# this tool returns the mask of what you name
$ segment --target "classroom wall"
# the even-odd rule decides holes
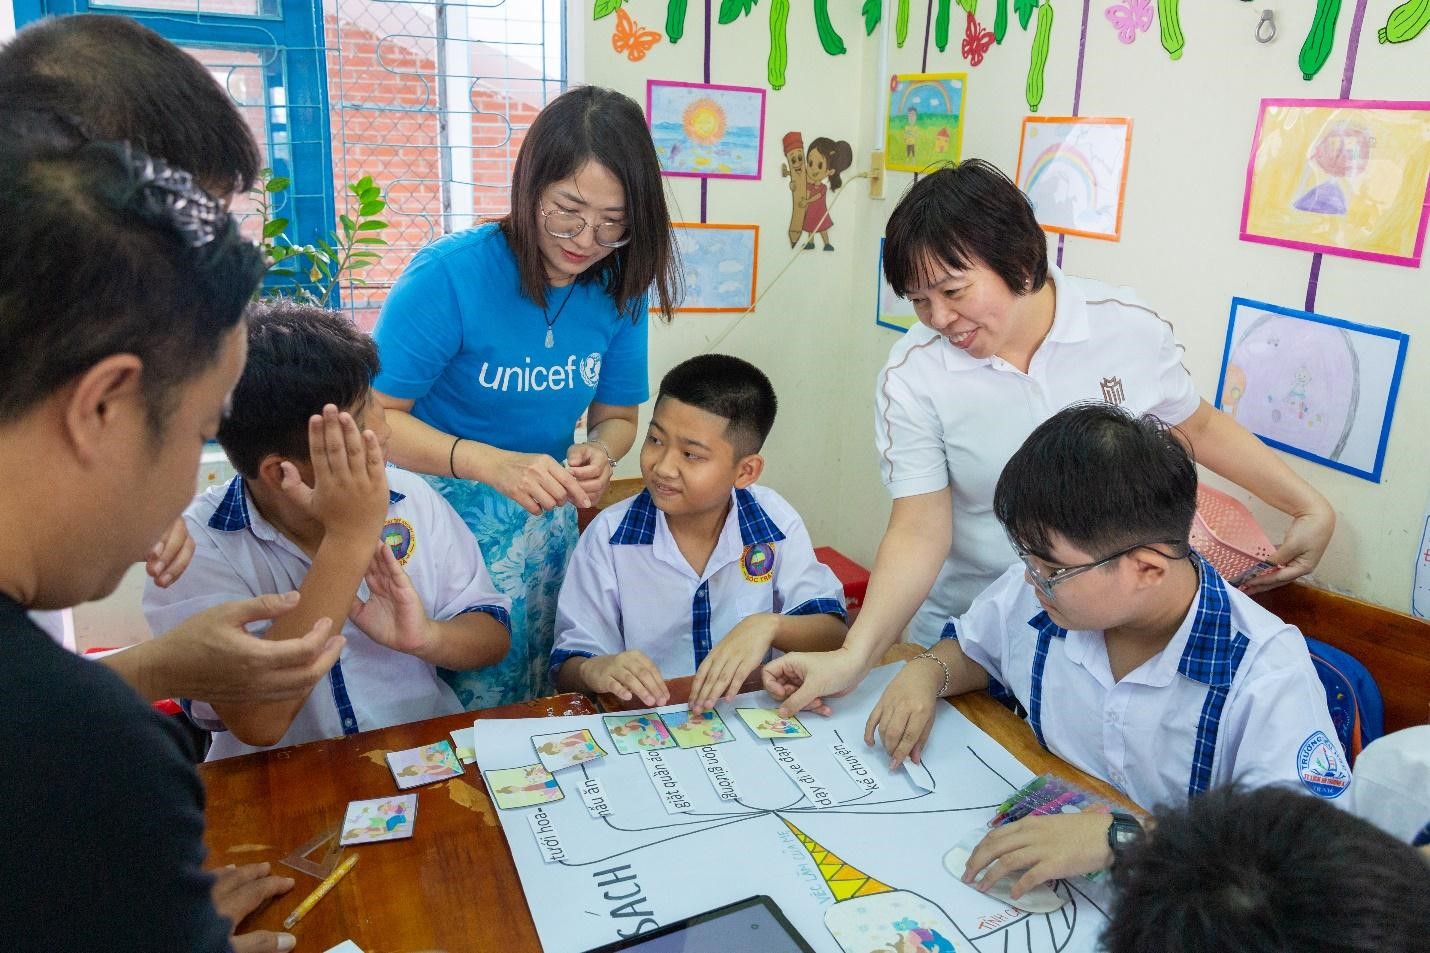
[[[959,54],[966,16],[956,3],[946,52],[924,41],[932,0],[912,0],[908,43],[894,47],[890,0],[879,32],[866,40],[855,2],[830,4],[849,53],[831,58],[820,50],[807,5],[791,5],[789,83],[768,97],[763,180],[709,184],[709,220],[761,224],[760,285],[775,281],[753,315],[737,323],[723,316],[682,315],[652,335],[652,379],[688,355],[717,346],[756,362],[770,373],[783,402],[769,445],[767,480],[797,505],[815,537],[870,565],[889,510],[873,450],[873,384],[897,332],[874,326],[874,275],[882,226],[912,175],[889,172],[885,200],[870,199],[866,181],[850,183],[834,209],[836,253],[791,252],[779,239],[788,217],[788,191],[779,174],[778,141],[790,129],[851,140],[858,169],[867,169],[879,108],[891,72],[968,71],[963,155],[987,158],[1011,173],[1016,163],[1032,35],[1011,16],[1005,39],[974,69]],[[1375,39],[1395,0],[1345,0],[1329,61],[1312,82],[1302,79],[1296,60],[1316,6],[1308,2],[1182,3],[1185,53],[1174,63],[1160,45],[1157,24],[1125,46],[1104,16],[1107,0],[1088,0],[1079,115],[1131,116],[1133,132],[1121,242],[1066,238],[1063,265],[1067,272],[1132,286],[1175,327],[1197,386],[1207,400],[1216,396],[1231,297],[1239,295],[1297,309],[1305,306],[1311,254],[1238,240],[1245,171],[1259,102],[1264,97],[1338,98],[1357,7],[1365,9],[1350,90],[1355,99],[1409,99],[1430,94],[1430,29],[1414,41],[1384,46]],[[1340,516],[1336,535],[1313,581],[1405,612],[1430,488],[1420,444],[1430,418],[1424,382],[1430,371],[1430,272],[1327,255],[1321,264],[1316,312],[1408,332],[1411,340],[1381,481],[1378,485],[1292,456],[1283,458],[1330,499]],[[696,0],[679,45],[661,41],[637,64],[610,46],[614,17],[592,22],[590,3],[572,2],[570,18],[585,59],[584,80],[618,88],[643,101],[646,79],[703,80],[704,6]],[[757,4],[747,18],[712,29],[711,82],[763,85],[768,44],[766,4]],[[1085,3],[1057,0],[1040,115],[1072,115]],[[669,190],[683,214],[698,212],[698,185],[668,178]],[[626,7],[643,27],[662,28],[664,4],[628,1]],[[1277,17],[1278,37],[1263,46],[1253,36],[1261,11],[1269,6]],[[1288,520],[1254,501],[1252,512],[1278,542]],[[982,0],[978,19],[991,30],[994,2]],[[620,475],[637,472],[628,460]]]

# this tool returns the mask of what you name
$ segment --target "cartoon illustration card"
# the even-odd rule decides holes
[[[467,727],[450,732],[457,756],[464,765],[474,763],[475,759],[474,727]]]
[[[662,713],[660,717],[680,748],[694,748],[734,741],[734,737],[718,713],[713,710],[708,710],[696,715],[687,710]]]
[[[486,782],[493,800],[499,809],[505,810],[562,800],[564,795],[556,778],[541,763],[517,767],[493,770],[484,772]]]
[[[533,736],[532,741],[541,764],[549,771],[553,772],[603,757],[607,752],[598,745],[590,730],[582,729],[577,731],[556,733]]]
[[[444,740],[431,745],[387,753],[386,759],[399,789],[406,789],[460,776],[463,772],[463,768],[454,751],[450,742]]]
[[[794,717],[787,719],[779,717],[776,709],[760,708],[738,708],[737,713],[755,735],[762,739],[790,739],[811,737],[810,732]]]
[[[406,838],[413,835],[417,805],[417,794],[408,794],[389,797],[349,802],[343,823],[340,845],[344,846]]]
[[[645,751],[675,747],[677,743],[659,716],[653,713],[631,715],[607,715],[602,719],[618,754],[631,754]]]

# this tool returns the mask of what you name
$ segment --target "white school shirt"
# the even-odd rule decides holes
[[[928,598],[909,627],[914,640],[927,646],[937,640],[945,619],[963,613],[976,596],[1017,559],[991,509],[995,486],[1006,463],[1036,427],[1068,405],[1090,399],[1109,401],[1137,414],[1150,413],[1171,424],[1181,424],[1197,410],[1200,401],[1170,326],[1127,289],[1069,276],[1049,267],[1057,298],[1051,330],[1032,357],[1027,375],[1000,358],[974,358],[922,324],[915,324],[893,347],[876,386],[876,443],[883,482],[895,499],[952,488],[953,531],[950,549]]]
[[[634,648],[648,655],[667,679],[692,674],[714,645],[745,617],[758,613],[797,615],[830,613],[846,619],[841,583],[830,569],[816,559],[808,532],[795,510],[772,489],[756,486],[733,491],[731,509],[703,573],[697,573],[684,557],[648,491],[608,508],[597,516],[577,541],[559,597],[552,667],[553,672],[569,658],[614,654]]]
[[[1010,567],[962,616],[946,626],[945,637],[956,638],[965,654],[989,673],[991,690],[1006,688],[1016,697],[1041,744],[1055,755],[1112,784],[1144,808],[1185,803],[1189,796],[1234,781],[1253,787],[1284,782],[1326,798],[1337,798],[1351,786],[1351,776],[1302,633],[1226,584],[1211,566],[1197,557],[1200,580],[1197,598],[1166,648],[1114,683],[1102,632],[1062,630],[1043,611],[1020,563]]]
[[[166,632],[198,612],[224,602],[299,589],[312,561],[247,502],[242,477],[235,477],[228,485],[207,489],[183,514],[196,549],[187,571],[166,590],[147,582],[142,605],[155,633]],[[347,618],[340,633],[347,639],[338,662],[315,686],[276,748],[459,712],[463,707],[431,663],[377,644]],[[510,628],[510,600],[492,584],[474,537],[448,503],[416,475],[390,467],[387,471],[391,502],[382,534],[406,571],[430,619],[447,620],[470,611],[486,612]],[[228,732],[210,704],[184,699],[184,708],[199,726],[215,732],[208,761],[266,749],[247,745]],[[262,621],[248,628],[260,637],[272,623]],[[364,581],[355,594],[365,600],[369,595]]]

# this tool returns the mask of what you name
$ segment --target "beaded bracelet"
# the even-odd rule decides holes
[[[947,663],[936,655],[930,652],[925,652],[915,656],[913,660],[924,659],[932,660],[939,664],[943,671],[943,682],[939,690],[936,695],[936,698],[943,698],[949,689],[951,684],[951,671]]]

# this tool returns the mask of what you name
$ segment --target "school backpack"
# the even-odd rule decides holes
[[[1384,710],[1381,694],[1373,678],[1363,664],[1346,652],[1308,636],[1306,642],[1314,665],[1325,691],[1329,710],[1343,750],[1351,766],[1364,746],[1384,734]]]

